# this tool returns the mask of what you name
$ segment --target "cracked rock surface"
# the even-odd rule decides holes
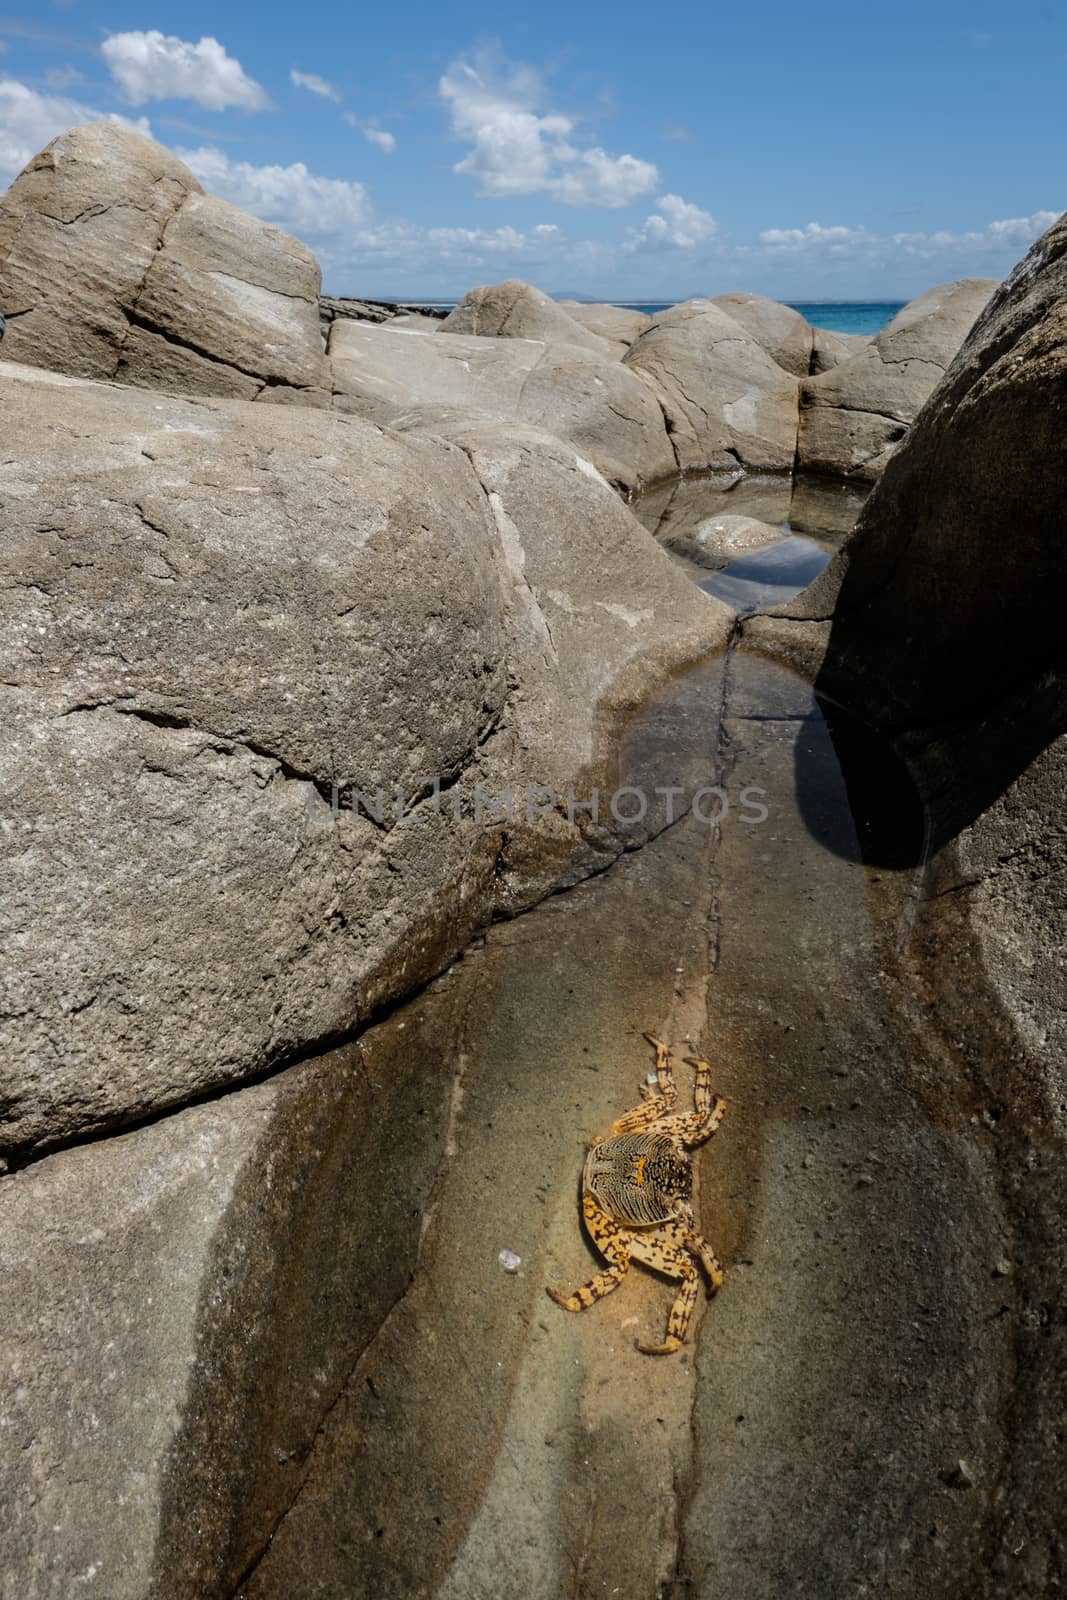
[[[154,142],[114,123],[99,122],[70,129],[33,159],[0,201],[0,301],[9,320],[5,357],[76,375],[196,393],[329,404],[330,384],[319,331],[320,270],[313,254],[300,241],[208,194],[183,164]]]
[[[694,299],[658,315],[627,351],[622,364],[642,378],[661,404],[679,470],[745,466],[757,471],[791,471],[795,460],[798,380],[780,367],[749,332],[717,303]]]
[[[994,279],[967,279],[934,288],[902,308],[893,321],[858,353],[801,384],[797,469],[875,481],[936,386],[997,286]]]
[[[551,435],[484,428],[480,447],[495,464],[489,493],[465,449],[423,432],[389,433],[355,419],[228,401],[190,401],[0,364],[6,430],[0,472],[13,519],[0,566],[0,654],[7,735],[3,748],[3,1051],[0,1142],[10,1152],[123,1122],[268,1069],[361,1023],[375,1008],[424,982],[500,906],[608,860],[623,846],[616,829],[566,815],[566,785],[593,782],[613,710],[666,668],[723,641],[730,613],[686,584],[596,473]],[[474,786],[520,790],[517,820],[473,812]],[[556,785],[558,802],[528,825],[522,794],[532,783]],[[350,809],[353,787],[370,803]]]
[[[419,336],[351,320],[334,322],[329,345],[337,409],[401,427],[423,416],[430,428],[443,413],[480,417],[502,423],[541,425],[575,447],[607,480],[626,490],[674,472],[675,459],[660,407],[645,385],[621,363],[578,345],[551,343],[526,338],[458,334]]]

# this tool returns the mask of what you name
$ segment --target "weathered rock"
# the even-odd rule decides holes
[[[893,959],[893,973],[916,1040],[940,1058],[934,1105],[962,1082],[995,1148],[1000,1188],[1015,1235],[1000,1312],[1013,1330],[1011,1425],[984,1536],[985,1559],[968,1589],[979,1597],[1047,1593],[1067,1560],[1058,1488],[1067,1387],[1067,1324],[1057,1311],[1067,1276],[1067,1077],[1067,844],[1062,801],[1067,774],[1067,684],[1062,651],[1062,597],[1067,579],[1063,510],[1067,471],[1063,419],[1067,411],[1067,217],[1048,231],[991,299],[867,503],[853,536],[820,580],[789,606],[745,629],[762,648],[790,651],[798,634],[827,694],[894,736],[920,786],[926,810],[923,861]]]
[[[329,404],[329,379],[319,331],[319,267],[312,253],[296,239],[213,196],[190,195],[171,220],[131,312],[142,339],[134,346],[128,341],[115,376],[121,381],[154,385],[150,345],[187,348],[240,377],[247,374],[258,385],[321,392],[321,404]],[[195,381],[182,386],[196,393]]]
[[[609,342],[585,326],[538,289],[519,280],[509,280],[495,285],[479,287],[470,291],[440,325],[440,333],[540,340],[549,343],[586,347],[605,357],[614,353]]]
[[[505,417],[515,416],[524,382],[544,353],[544,347],[532,341],[465,337],[423,339],[404,336],[389,328],[349,319],[333,322],[328,347],[336,409],[386,423],[413,406],[450,407]]]
[[[610,481],[627,489],[673,472],[675,461],[660,409],[647,387],[621,364],[578,346],[550,345],[525,339],[454,335],[430,339],[407,337],[401,332],[347,320],[333,325],[329,348],[337,408],[392,424],[416,412],[440,409],[544,427],[570,443]]]
[[[801,386],[798,469],[876,479],[945,371],[996,286],[993,280],[965,279],[930,291],[905,307],[865,350]]]
[[[154,261],[166,227],[188,195],[203,193],[192,173],[165,148],[115,123],[99,122],[70,130],[53,141],[27,165],[0,200],[0,301],[10,322],[4,349],[5,358],[92,377],[113,377],[129,330],[128,314]]]
[[[159,145],[115,124],[102,122],[71,129],[34,158],[0,202],[0,299],[12,322],[4,354],[12,359],[80,376],[103,378],[187,392],[329,404],[329,382],[319,329],[319,271],[314,256],[298,241],[221,200],[205,195],[190,171]]]
[[[711,303],[720,307],[739,323],[781,368],[797,377],[807,377],[812,369],[812,356],[815,332],[802,315],[791,307],[760,295],[743,293],[728,293],[713,297]]]
[[[21,1148],[123,1121],[254,1074],[359,1024],[373,1008],[412,989],[459,947],[499,901],[502,820],[453,815],[427,786],[526,781],[527,718],[543,718],[559,743],[553,770],[582,778],[609,695],[723,636],[725,616],[672,572],[597,473],[546,434],[525,435],[515,483],[537,482],[538,495],[506,484],[489,497],[463,450],[413,431],[402,439],[351,419],[232,402],[198,403],[99,386],[3,364],[7,499],[19,512],[5,547],[7,610],[0,622],[7,734],[3,751],[4,893],[2,1144]],[[600,833],[585,847],[581,824],[553,822],[543,848],[512,830],[540,873],[567,870],[568,851],[592,867],[614,848]],[[560,613],[553,638],[521,572],[544,546]],[[330,815],[333,784],[357,785],[382,816]],[[515,701],[526,668],[546,651],[561,665]],[[392,798],[398,786],[407,802],[400,821]],[[396,334],[405,347],[437,342]]]
[[[406,1287],[418,1252],[420,1211],[429,1201],[445,1143],[450,1083],[431,1024],[445,1022],[430,1006],[425,1015],[244,1090],[163,1118],[141,1129],[54,1155],[0,1182],[0,1260],[7,1289],[0,1327],[6,1378],[0,1412],[7,1446],[0,1459],[0,1534],[5,1552],[3,1588],[60,1600],[91,1580],[112,1600],[141,1600],[163,1593],[175,1600],[230,1594],[263,1547],[300,1482],[318,1428],[364,1349]]]
[[[784,536],[782,528],[742,514],[725,514],[701,519],[694,527],[683,532],[668,534],[664,541],[667,548],[699,566],[714,570],[719,568],[743,554],[780,542]]]
[[[811,363],[811,375],[818,375],[840,365],[867,347],[872,342],[868,335],[842,333],[815,327]]]
[[[646,313],[606,303],[588,303],[566,300],[556,302],[576,321],[588,330],[606,340],[618,349],[620,356],[650,324],[651,319]]]
[[[798,382],[779,367],[747,332],[719,306],[700,300],[687,302],[655,318],[623,358],[623,365],[644,378],[662,406],[679,469],[720,468],[741,464],[757,470],[791,470],[795,458]]]

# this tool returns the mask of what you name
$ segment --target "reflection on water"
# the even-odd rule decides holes
[[[810,476],[787,477],[720,473],[687,476],[659,486],[635,498],[631,507],[642,523],[683,567],[696,577],[698,568],[726,567],[733,554],[725,540],[717,558],[714,531],[708,525],[726,517],[750,517],[781,530],[783,536],[800,533],[832,554],[854,526],[870,486]]]
[[[741,616],[779,604],[791,598],[810,583],[824,568],[830,558],[829,551],[807,538],[789,535],[779,542],[737,559],[721,570],[705,577],[698,586],[735,608]]]

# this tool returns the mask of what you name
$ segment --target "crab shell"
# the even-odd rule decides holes
[[[668,1135],[656,1132],[636,1132],[610,1136],[592,1146],[587,1157],[583,1174],[583,1187],[613,1219],[630,1227],[649,1227],[676,1218],[678,1201],[687,1202],[691,1199],[693,1179],[691,1161],[686,1151]]]

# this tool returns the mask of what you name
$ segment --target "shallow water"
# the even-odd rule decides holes
[[[778,543],[739,558],[700,582],[699,587],[734,607],[741,616],[782,603],[791,598],[810,583],[823,569],[830,559],[829,552],[811,539],[789,534]]]
[[[611,870],[490,931],[482,944],[368,1036],[367,1047],[387,1054],[433,1048],[451,1082],[451,1115],[413,1279],[323,1426],[305,1485],[246,1592],[251,1600],[297,1592],[311,1561],[326,1593],[478,1600],[507,1591],[538,1600],[616,1593],[777,1600],[784,1594],[877,1593],[886,1600],[945,1592],[965,1565],[975,1502],[944,1487],[952,1462],[988,1459],[1011,1337],[997,1317],[986,1255],[998,1226],[991,1186],[966,1123],[930,1119],[920,1090],[923,1064],[895,1014],[886,969],[906,933],[922,820],[881,750],[825,717],[810,686],[781,665],[734,648],[672,677],[635,712],[619,738],[618,781],[660,795]],[[633,1104],[650,1064],[645,1029],[712,1061],[728,1118],[696,1163],[699,1222],[727,1267],[719,1298],[700,1302],[686,1347],[661,1361],[637,1353],[634,1340],[663,1332],[672,1285],[635,1268],[615,1293],[575,1316],[549,1303],[543,1285],[574,1287],[599,1267],[579,1228],[578,1178],[589,1140]],[[723,797],[710,824],[689,802],[709,785]],[[759,794],[761,820],[741,800]]]

